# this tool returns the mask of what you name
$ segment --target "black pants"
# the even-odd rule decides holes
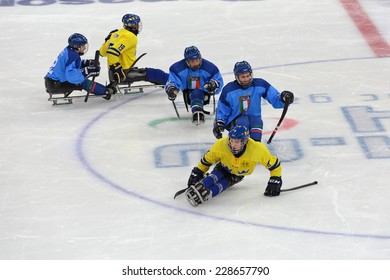
[[[47,77],[45,77],[45,83],[46,91],[49,93],[69,93],[73,91],[74,90],[82,90],[82,85],[80,84],[74,84],[67,82],[61,82],[53,80]]]

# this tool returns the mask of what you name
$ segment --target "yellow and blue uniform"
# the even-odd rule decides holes
[[[262,143],[249,138],[244,151],[239,156],[235,156],[231,151],[228,145],[229,138],[226,136],[215,142],[211,148],[204,154],[197,167],[203,172],[206,173],[212,165],[217,164],[213,171],[206,177],[202,180],[205,187],[211,191],[213,197],[224,191],[228,187],[242,180],[243,177],[252,174],[255,168],[258,163],[262,165],[270,171],[270,177],[274,176],[278,177],[282,177],[282,169],[280,160],[276,156],[272,155],[266,146]]]
[[[236,157],[230,150],[228,144],[228,135],[215,142],[213,146],[204,155],[198,164],[198,168],[204,172],[207,172],[212,165],[220,162],[226,171],[237,176],[246,176],[252,174],[258,162],[270,171],[270,176],[281,176],[282,172],[280,161],[276,156],[272,155],[268,149],[263,143],[255,141],[249,137],[244,153],[240,157]]]
[[[100,53],[103,57],[107,57],[107,63],[111,73],[114,77],[114,72],[120,70],[124,76],[120,78],[124,81],[127,80],[126,76],[136,60],[138,37],[132,31],[122,28],[119,30],[115,30],[110,32],[100,49]],[[160,85],[165,85],[168,79],[168,74],[161,69],[149,68],[144,68],[145,73],[141,75],[139,80],[143,80]],[[112,78],[110,74],[110,81]]]
[[[111,32],[106,41],[100,48],[100,53],[103,57],[107,57],[107,62],[109,67],[117,63],[119,63],[125,70],[130,68],[136,59],[136,52],[138,41],[138,39],[136,35],[130,31],[124,28],[119,29],[121,30],[115,30]]]

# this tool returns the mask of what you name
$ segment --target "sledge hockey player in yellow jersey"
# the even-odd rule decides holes
[[[105,43],[100,47],[100,53],[103,57],[107,57],[107,61],[109,69],[109,78],[111,82],[115,82],[119,84],[130,84],[137,81],[146,81],[160,85],[165,85],[168,79],[168,74],[160,69],[148,68],[138,68],[132,67],[136,59],[136,55],[138,40],[137,35],[142,31],[142,21],[138,15],[130,14],[125,14],[122,18],[123,28],[111,31],[105,39]]]
[[[216,141],[209,151],[204,154],[197,167],[193,168],[188,181],[188,187],[186,191],[186,196],[188,201],[192,206],[196,206],[219,194],[229,187],[241,181],[246,176],[252,174],[258,162],[270,171],[270,178],[264,194],[266,196],[279,196],[282,185],[282,169],[280,161],[276,156],[272,155],[268,149],[263,143],[255,141],[249,137],[249,131],[247,127],[243,126],[236,126],[230,130],[228,135]],[[214,163],[216,165],[212,172],[204,178],[204,175]]]
[[[136,49],[138,42],[137,36],[133,33],[124,28],[114,31],[109,34],[110,38],[104,43],[100,49],[100,53],[103,57],[107,57],[108,66],[115,65],[119,64],[123,69],[129,69],[132,65],[136,59]]]

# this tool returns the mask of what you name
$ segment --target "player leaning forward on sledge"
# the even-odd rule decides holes
[[[276,156],[272,155],[266,146],[262,143],[254,140],[250,137],[248,128],[244,126],[236,126],[230,130],[228,135],[216,141],[210,149],[204,155],[196,167],[194,167],[189,178],[186,193],[187,200],[193,207],[203,203],[211,198],[216,196],[221,193],[229,187],[241,181],[246,176],[252,174],[258,162],[270,171],[270,177],[264,195],[267,196],[279,196],[282,185],[282,169],[280,161]],[[205,176],[205,174],[212,165],[216,165],[209,175]]]

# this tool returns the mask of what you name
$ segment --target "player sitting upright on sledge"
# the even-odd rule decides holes
[[[115,87],[110,85],[106,87],[99,83],[93,81],[88,78],[100,76],[100,65],[94,66],[96,62],[92,59],[81,60],[81,56],[87,53],[88,49],[88,41],[86,37],[78,33],[73,33],[68,39],[68,46],[60,53],[48,72],[45,77],[45,83],[46,91],[51,94],[60,93],[68,95],[75,90],[84,90],[95,95],[99,95],[108,100],[116,91]]]
[[[194,167],[189,178],[186,193],[187,200],[194,207],[216,196],[231,186],[241,181],[246,176],[252,174],[258,162],[270,171],[270,178],[264,194],[266,196],[279,196],[282,185],[282,169],[280,160],[275,156],[271,154],[267,147],[263,143],[255,141],[249,137],[249,130],[244,126],[236,126],[229,131],[228,136],[218,139],[210,149],[204,154],[197,167]],[[211,173],[204,178],[205,174],[214,163],[216,165]]]
[[[115,82],[119,84],[127,84],[130,86],[132,82],[143,81],[147,81],[159,85],[165,85],[169,75],[162,70],[151,68],[142,68],[132,67],[136,60],[136,56],[138,40],[138,35],[142,29],[142,22],[139,16],[134,14],[125,14],[122,18],[123,28],[111,31],[105,39],[105,43],[100,47],[100,53],[103,57],[107,57],[107,62],[109,69],[109,78],[111,82]]]
[[[274,108],[282,108],[293,103],[294,97],[293,93],[289,91],[284,91],[281,93],[277,90],[269,83],[263,79],[259,78],[253,78],[253,73],[250,65],[246,60],[235,63],[233,71],[235,76],[235,80],[226,84],[218,101],[213,131],[214,135],[218,139],[222,137],[222,133],[225,129],[229,130],[236,125],[246,126],[250,131],[250,137],[256,141],[261,141],[262,137],[263,123],[261,109],[262,99],[266,99]]]
[[[223,80],[218,67],[208,60],[202,58],[201,54],[197,47],[193,46],[185,48],[183,59],[173,64],[170,68],[168,81],[165,88],[169,100],[174,100],[181,89],[186,104],[191,105],[192,117],[192,122],[198,125],[205,122],[203,106],[210,103],[210,96],[221,92],[223,85]]]

